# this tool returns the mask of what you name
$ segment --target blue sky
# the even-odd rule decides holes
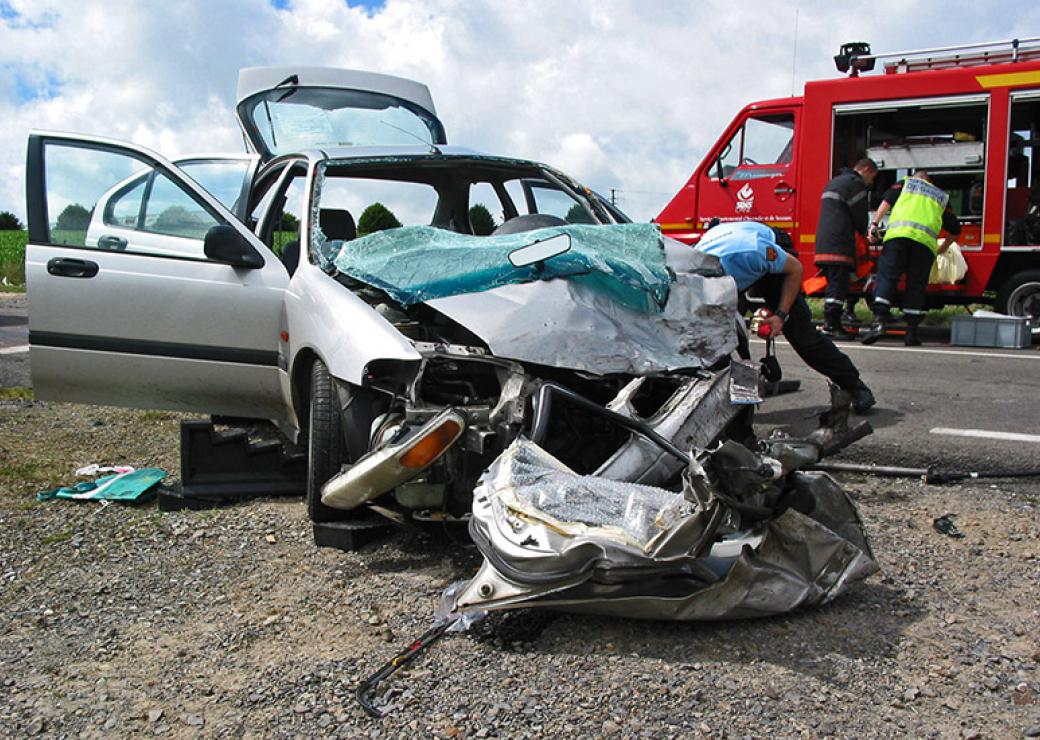
[[[353,7],[358,7],[363,8],[370,12],[376,11],[385,4],[385,0],[347,0],[347,5]],[[291,10],[293,5],[293,0],[269,0],[271,6],[279,10]],[[3,8],[0,8],[1,13]]]
[[[241,67],[267,65],[320,65],[372,70],[418,79],[429,85],[450,141],[480,150],[547,161],[602,192],[618,191],[621,205],[640,221],[654,216],[687,177],[733,116],[748,101],[789,95],[807,80],[836,77],[831,58],[842,42],[863,39],[882,51],[1040,35],[1040,5],[1005,0],[956,7],[941,1],[876,0],[866,3],[700,0],[527,0],[521,4],[492,0],[179,0],[0,0],[0,173],[0,209],[24,214],[24,141],[30,128],[75,131],[133,141],[172,156],[195,152],[242,151],[243,145],[234,114],[237,73]]]

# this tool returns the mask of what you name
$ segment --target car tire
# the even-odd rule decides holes
[[[323,505],[320,499],[322,486],[340,470],[344,460],[344,444],[341,419],[336,396],[337,392],[327,368],[322,360],[316,360],[311,368],[307,444],[308,458],[306,499],[309,518],[315,522],[326,522],[343,519],[345,512]]]
[[[998,312],[1014,316],[1026,316],[1032,319],[1034,326],[1040,323],[1040,270],[1026,270],[1014,274],[1007,279],[1000,288],[997,293],[995,308]]]

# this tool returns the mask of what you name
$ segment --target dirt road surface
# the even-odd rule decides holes
[[[71,481],[75,467],[102,460],[177,470],[177,415],[11,400],[0,402],[0,726],[11,736],[327,737],[1018,737],[1040,735],[1040,523],[1036,485],[1007,483],[927,487],[916,481],[849,478],[883,570],[854,593],[829,605],[778,618],[721,624],[678,624],[531,612],[493,616],[467,634],[448,637],[383,686],[390,715],[379,721],[365,715],[354,700],[356,683],[429,627],[443,587],[474,572],[479,560],[472,547],[440,530],[401,534],[359,554],[315,549],[301,501],[270,500],[213,511],[160,513],[154,503],[140,506],[34,501],[35,491]],[[931,520],[949,512],[966,537],[957,540],[934,531]]]

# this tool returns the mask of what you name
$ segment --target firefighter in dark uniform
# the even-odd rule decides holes
[[[877,269],[877,282],[873,307],[875,322],[862,337],[863,344],[872,344],[884,334],[900,277],[906,275],[902,307],[907,326],[904,342],[907,346],[920,346],[918,327],[925,313],[926,293],[931,267],[937,253],[944,253],[960,232],[960,224],[948,205],[949,195],[933,184],[926,170],[918,170],[885,192],[871,226],[872,238],[876,241],[877,230],[884,214],[891,212]],[[941,245],[937,240],[942,229],[948,232]]]
[[[812,323],[811,310],[801,294],[802,265],[794,253],[790,238],[786,233],[757,222],[743,221],[712,226],[703,236],[695,248],[719,258],[724,273],[734,279],[741,294],[753,286],[774,315],[768,319],[774,335],[781,333],[806,364],[852,395],[852,407],[859,413],[865,412],[876,404],[873,394],[863,382],[857,369],[848,356],[839,351],[831,339],[820,334]]]
[[[847,297],[850,278],[856,267],[856,233],[868,237],[868,208],[867,195],[878,173],[877,165],[870,159],[864,158],[857,161],[852,168],[845,168],[827,183],[822,194],[816,236],[815,263],[820,269],[827,281],[824,306],[824,324],[823,333],[833,338],[850,339],[854,336],[842,326],[843,307]]]

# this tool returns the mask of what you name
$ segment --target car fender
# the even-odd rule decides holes
[[[410,341],[372,307],[341,284],[314,265],[302,262],[290,283],[286,298],[286,320],[288,328],[290,354],[293,366],[302,353],[312,351],[325,362],[332,376],[354,384],[361,384],[367,366],[375,360],[421,360],[421,356]]]

